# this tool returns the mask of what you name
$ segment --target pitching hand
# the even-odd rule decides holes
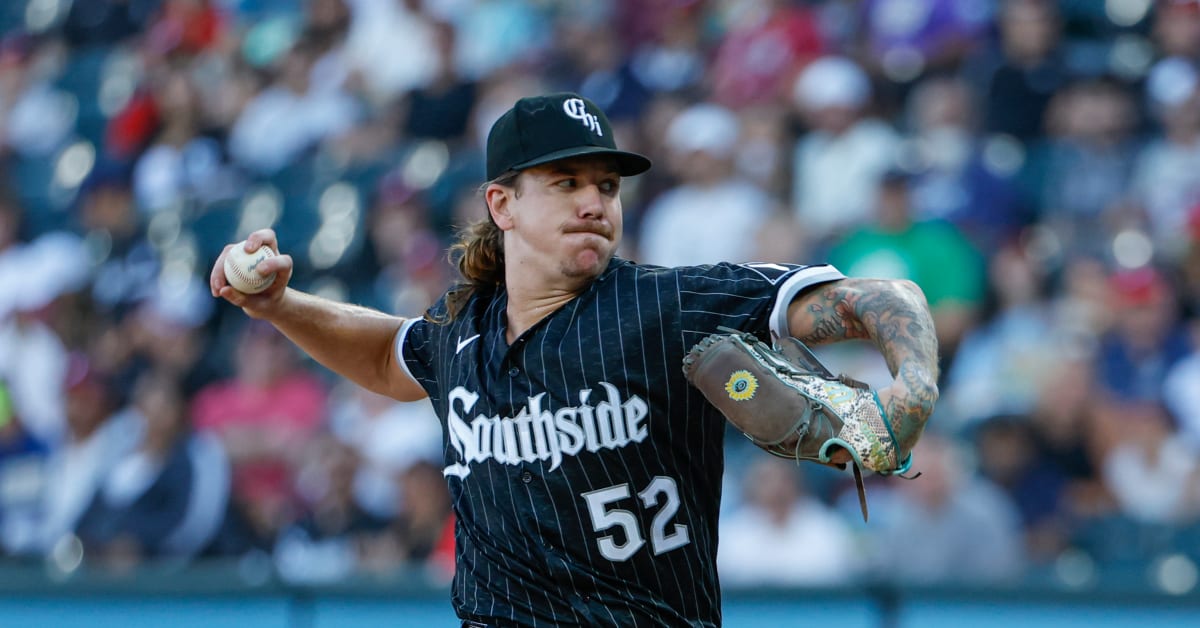
[[[223,250],[215,262],[210,275],[210,288],[213,296],[223,298],[236,306],[241,307],[246,314],[253,318],[267,318],[273,310],[281,305],[293,268],[293,259],[288,255],[280,253],[259,263],[257,269],[262,275],[277,274],[276,278],[272,284],[260,294],[246,294],[231,287],[225,277],[224,262],[234,244],[229,244]],[[270,229],[262,229],[249,234],[244,247],[245,252],[252,253],[262,246],[268,246],[278,252],[278,245],[275,232]]]

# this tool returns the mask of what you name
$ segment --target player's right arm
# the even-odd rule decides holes
[[[399,364],[394,344],[405,319],[367,308],[331,301],[287,287],[294,264],[290,256],[282,253],[261,262],[257,270],[264,274],[277,273],[277,278],[267,290],[257,294],[244,294],[229,286],[223,271],[224,260],[233,245],[228,245],[216,261],[210,276],[210,287],[214,297],[220,297],[241,308],[250,317],[268,321],[316,361],[342,376],[371,391],[403,401],[411,401],[426,397],[426,392]],[[278,251],[276,234],[269,228],[252,233],[247,239],[246,247],[250,253],[265,244]]]

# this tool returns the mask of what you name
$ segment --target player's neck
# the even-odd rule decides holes
[[[592,280],[547,282],[542,278],[510,271],[506,275],[507,309],[507,327],[506,339],[511,344],[522,334],[541,320],[568,303],[585,290]]]

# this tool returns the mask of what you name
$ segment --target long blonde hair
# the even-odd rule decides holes
[[[458,239],[449,249],[449,257],[452,264],[456,266],[460,276],[458,283],[447,294],[446,302],[448,317],[434,322],[447,323],[455,319],[475,291],[492,289],[505,284],[505,262],[502,231],[491,218],[490,213],[487,217],[467,225],[458,231]],[[519,171],[511,171],[483,184],[480,188],[481,195],[492,184],[513,188],[515,194],[519,195]]]

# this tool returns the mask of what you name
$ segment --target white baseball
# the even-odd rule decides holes
[[[228,284],[236,290],[246,294],[254,294],[266,290],[274,281],[276,277],[275,272],[265,276],[258,272],[257,267],[261,262],[277,254],[267,245],[260,246],[254,253],[245,253],[245,240],[234,245],[229,251],[224,261],[223,268]]]

